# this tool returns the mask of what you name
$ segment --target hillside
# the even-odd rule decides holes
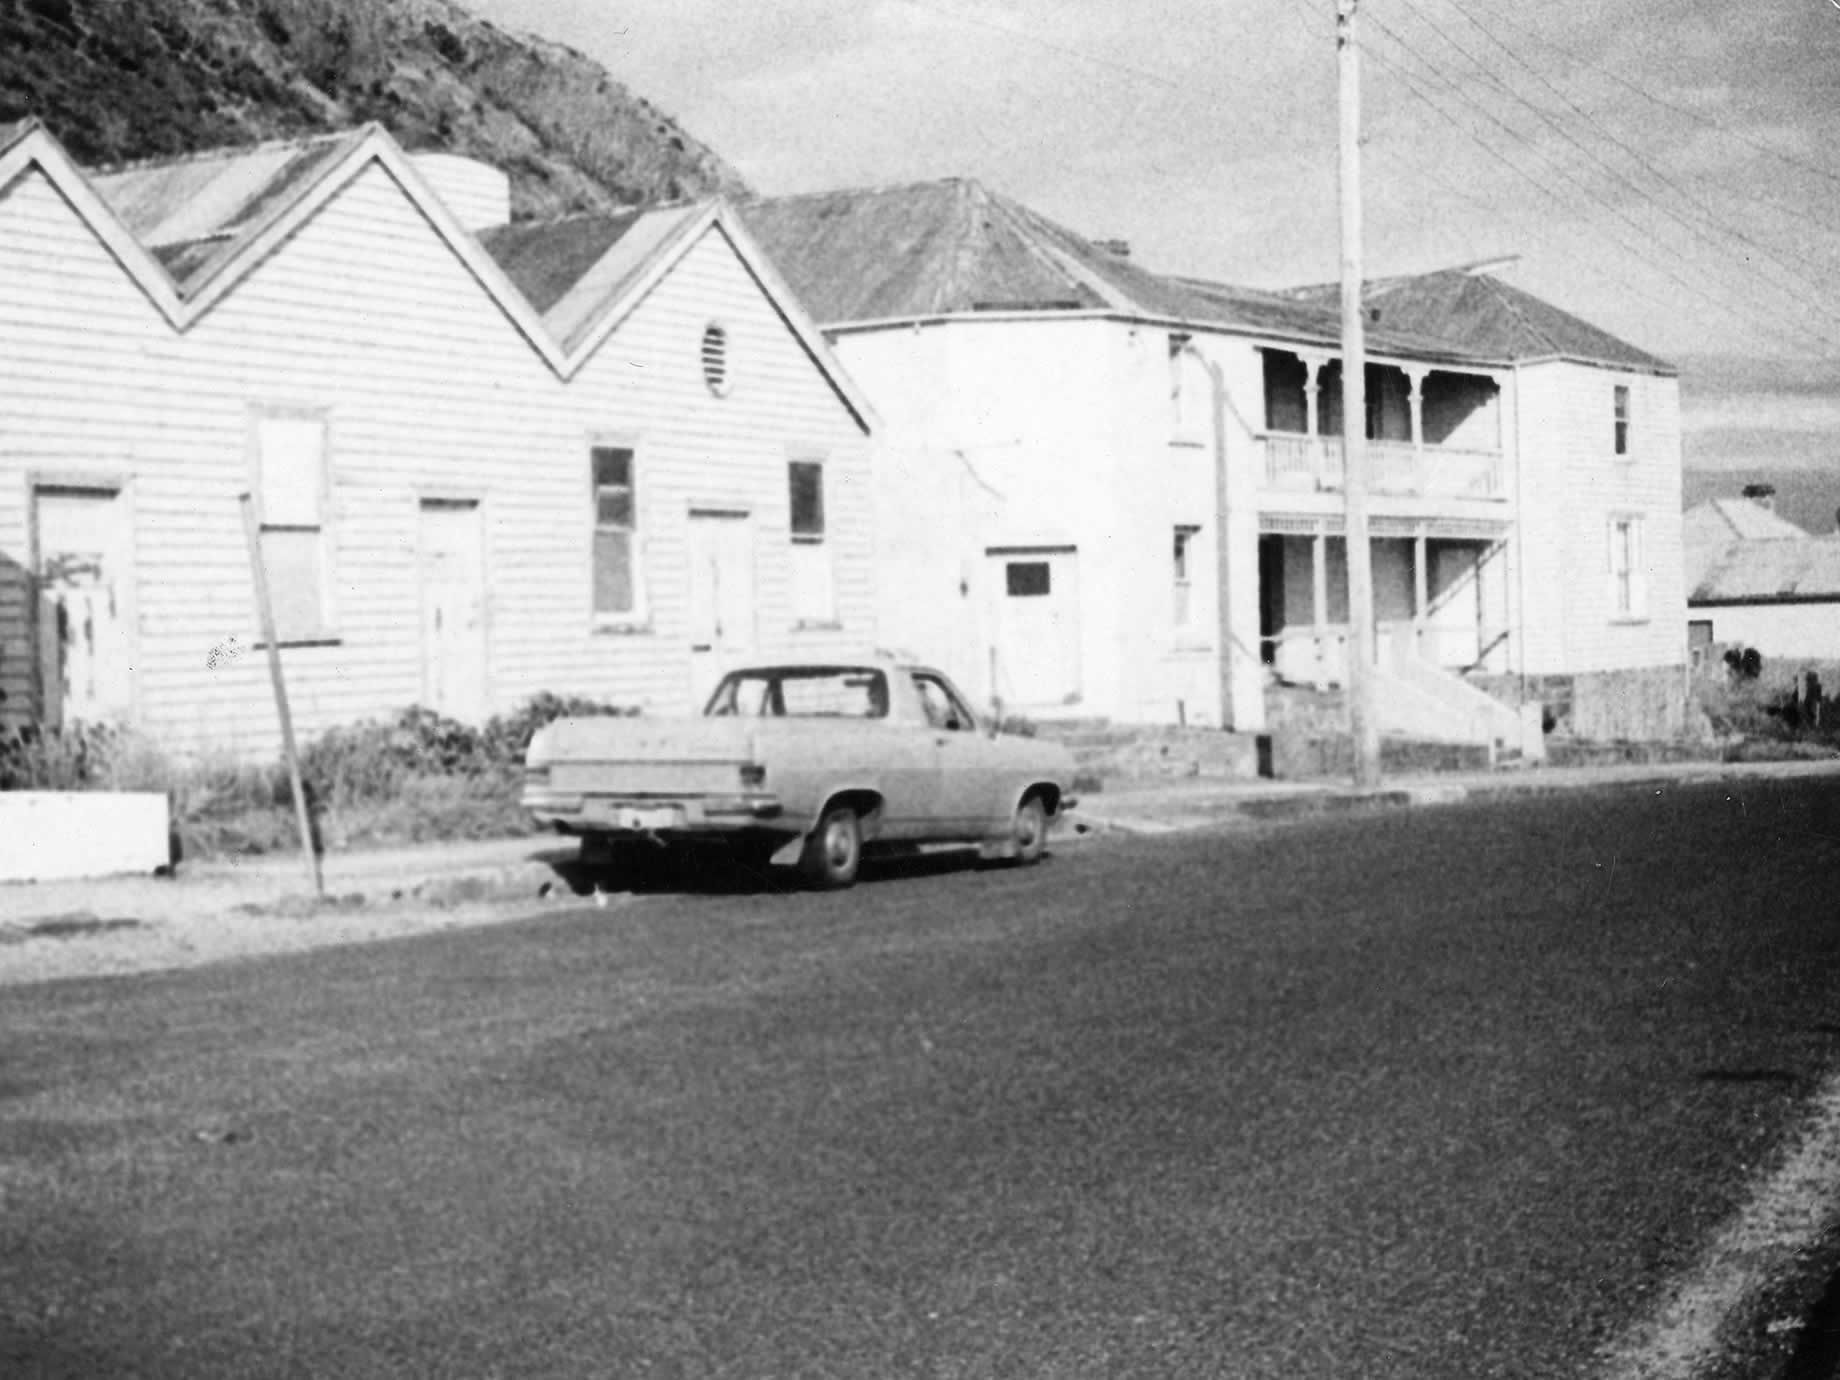
[[[738,175],[649,101],[627,90],[596,62],[568,48],[500,29],[445,0],[0,0],[0,123],[36,114],[82,163],[111,163],[379,122],[410,150],[437,149],[481,158],[511,174],[514,215],[520,218],[631,203],[747,191]]]

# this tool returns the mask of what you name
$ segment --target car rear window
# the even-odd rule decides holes
[[[812,667],[730,673],[718,687],[705,712],[712,716],[822,717],[874,719],[886,717],[888,708],[887,680],[881,671],[867,668]]]

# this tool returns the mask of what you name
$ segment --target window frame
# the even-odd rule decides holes
[[[1173,526],[1171,575],[1172,579],[1172,627],[1178,635],[1192,633],[1195,627],[1193,601],[1194,577],[1193,570],[1194,546],[1202,531],[1200,524],[1178,524]]]
[[[1608,547],[1607,556],[1608,599],[1610,622],[1622,624],[1635,624],[1649,622],[1648,594],[1645,564],[1645,514],[1627,511],[1615,511],[1608,515],[1606,524]]]
[[[1632,459],[1630,443],[1632,436],[1632,388],[1626,384],[1613,384],[1612,408],[1613,414],[1613,453],[1620,461]]]
[[[795,629],[840,628],[834,546],[829,535],[829,506],[827,502],[828,456],[803,449],[788,454],[786,463],[787,487],[787,531],[790,560],[794,566],[789,583],[788,599]],[[802,470],[816,473],[816,530],[798,530],[797,477]],[[823,597],[817,605],[808,608],[799,601],[803,586],[796,569],[803,562],[820,568]]]
[[[640,504],[641,449],[635,437],[614,433],[600,433],[587,436],[587,587],[590,627],[596,631],[627,631],[646,627],[649,614],[644,576],[643,541],[644,524]],[[623,611],[602,611],[598,606],[597,540],[603,531],[626,533],[630,608]],[[624,452],[627,457],[627,481],[624,486],[598,483],[597,462],[598,452]],[[624,488],[629,505],[629,521],[625,527],[601,522],[601,501],[603,490],[614,491]]]
[[[951,684],[941,674],[923,670],[910,671],[910,679],[930,731],[977,734],[981,728],[976,713]],[[957,727],[951,727],[949,721],[942,723],[933,721],[924,686],[930,686],[938,688],[948,705],[962,721]]]
[[[337,528],[333,476],[334,432],[331,407],[316,405],[253,403],[248,410],[247,462],[249,489],[255,507],[259,544],[273,617],[276,581],[267,538],[273,533],[314,534],[318,616],[311,628],[284,627],[276,619],[275,646],[284,648],[337,645],[342,641],[336,579]],[[271,498],[266,481],[264,425],[277,422],[314,424],[319,434],[316,481],[312,486],[316,523],[271,521]],[[262,649],[270,645],[259,629],[250,641],[253,648]]]

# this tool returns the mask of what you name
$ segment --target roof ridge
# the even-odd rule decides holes
[[[1551,336],[1533,324],[1509,294],[1513,290],[1491,274],[1465,274],[1466,279],[1482,284],[1528,333],[1543,344],[1554,355],[1563,356],[1567,353]],[[1563,309],[1552,307],[1556,312]]]
[[[228,145],[179,155],[126,160],[118,163],[93,165],[83,168],[87,176],[102,177],[160,167],[178,167],[245,156],[277,149],[349,141],[354,144],[371,133],[382,128],[377,122],[371,121],[350,128],[290,138],[277,138],[246,145]]]

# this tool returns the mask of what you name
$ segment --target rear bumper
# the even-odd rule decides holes
[[[662,796],[606,795],[527,787],[520,802],[540,824],[573,833],[598,832],[649,833],[719,833],[752,829],[782,817],[785,808],[777,796],[765,793],[740,793],[730,796]]]

